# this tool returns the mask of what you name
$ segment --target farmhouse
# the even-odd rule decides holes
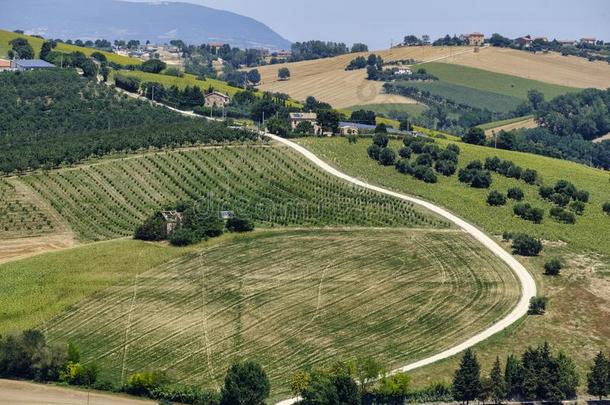
[[[165,224],[166,230],[166,235],[170,235],[182,221],[182,214],[174,210],[169,211],[162,211],[161,214],[163,218]]]
[[[596,41],[596,39],[594,38],[581,38],[580,40],[580,44],[589,45],[595,45]]]
[[[515,42],[519,45],[523,47],[530,47],[532,40],[529,34],[526,36],[520,37],[515,40]]]
[[[10,70],[11,68],[11,64],[9,60],[0,59],[0,71]]]
[[[563,46],[574,46],[576,43],[576,41],[572,40],[558,40],[559,44]]]
[[[370,125],[351,122],[339,122],[339,131],[341,135],[359,134],[361,130],[371,131],[376,129],[375,125]]]
[[[54,68],[56,66],[43,60],[37,59],[23,59],[21,60],[11,60],[10,65],[11,69],[18,71],[36,70],[43,69],[47,69]]]
[[[212,91],[214,92],[209,93],[204,96],[205,102],[205,107],[211,107],[209,108],[220,107],[225,107],[230,101],[230,97],[227,95],[216,91]]]
[[[484,43],[484,34],[482,33],[476,32],[468,35],[468,42],[470,46],[482,46]]]
[[[317,134],[319,127],[317,124],[317,113],[291,113],[289,114],[292,130],[296,129],[297,125],[302,122],[310,122],[314,129]]]

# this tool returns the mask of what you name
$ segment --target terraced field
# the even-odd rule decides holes
[[[348,225],[448,227],[446,222],[410,204],[350,186],[323,173],[288,149],[278,146],[251,146],[217,147],[150,154],[115,160],[107,160],[97,164],[30,175],[21,179],[43,198],[69,223],[76,234],[83,240],[103,240],[131,235],[136,226],[151,213],[179,200],[204,200],[211,210],[231,210],[241,215],[251,216],[260,225]]]
[[[360,355],[374,355],[391,366],[397,366],[448,347],[492,323],[508,312],[518,299],[519,285],[512,272],[491,253],[464,233],[454,230],[356,229],[340,230],[315,229],[311,230],[267,231],[237,237],[180,258],[111,287],[73,307],[45,325],[49,338],[56,343],[71,341],[81,347],[85,360],[99,362],[106,377],[117,382],[132,373],[144,369],[165,370],[178,381],[218,387],[230,362],[237,359],[250,359],[260,361],[269,374],[275,395],[286,394],[288,380],[294,371],[307,365],[322,365]]]

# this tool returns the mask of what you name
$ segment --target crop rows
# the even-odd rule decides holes
[[[54,230],[54,224],[52,220],[45,211],[18,191],[13,183],[0,179],[0,239],[4,239],[28,236],[32,236],[50,232]]]
[[[283,147],[245,146],[170,152],[112,161],[84,167],[28,176],[24,180],[56,209],[68,221],[75,232],[84,240],[101,240],[131,235],[135,227],[153,212],[179,200],[195,200],[205,202],[211,210],[231,210],[241,215],[249,216],[262,225],[352,225],[446,227],[447,223],[407,203],[348,185],[323,173],[288,149]]]
[[[85,360],[99,362],[107,377],[116,381],[142,369],[165,370],[177,381],[212,386],[219,385],[230,362],[235,359],[254,359],[261,362],[269,374],[275,391],[285,393],[292,372],[308,365],[323,365],[360,355],[372,355],[392,366],[397,366],[447,347],[482,329],[509,311],[519,297],[519,287],[511,272],[480,245],[461,232],[385,230],[317,231],[281,231],[243,237],[187,256],[142,274],[135,279],[110,288],[62,314],[46,326],[52,342],[72,341],[80,347]]]

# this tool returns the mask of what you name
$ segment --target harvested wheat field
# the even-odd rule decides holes
[[[506,131],[508,132],[517,129],[527,129],[536,128],[538,125],[534,118],[528,118],[528,119],[512,122],[485,130],[485,135],[488,137],[493,137],[494,133],[498,133],[501,131]]]
[[[221,385],[224,373],[231,362],[238,359],[257,360],[268,370],[275,396],[286,394],[292,373],[307,365],[322,365],[361,355],[374,355],[393,368],[447,348],[485,328],[509,312],[519,298],[519,285],[511,270],[487,250],[463,232],[455,230],[372,229],[315,229],[266,231],[229,239],[150,270],[87,299],[43,326],[53,343],[70,341],[81,347],[84,360],[98,362],[106,377],[117,382],[140,370],[164,370],[176,381],[215,387]]]
[[[397,95],[383,94],[382,90],[383,82],[371,81],[366,80],[366,69],[351,71],[344,71],[350,61],[358,56],[366,56],[370,53],[354,53],[331,58],[285,64],[270,65],[258,68],[262,79],[260,89],[267,91],[280,92],[289,94],[293,98],[303,101],[307,96],[313,96],[322,101],[330,103],[334,108],[345,108],[356,105],[393,103],[416,104],[414,100]],[[388,61],[412,59],[423,62],[429,62],[443,59],[451,55],[462,52],[472,52],[472,48],[456,47],[406,47],[372,52],[381,56]],[[277,77],[278,69],[282,67],[289,67],[291,74],[291,79],[281,82]]]
[[[489,47],[481,49],[479,53],[469,52],[458,54],[443,60],[444,63],[452,63],[544,82],[571,87],[584,88],[593,87],[603,89],[610,87],[610,64],[601,61],[591,62],[583,58],[572,56],[562,56],[557,53],[551,52],[547,54],[540,53],[536,54],[512,49]]]

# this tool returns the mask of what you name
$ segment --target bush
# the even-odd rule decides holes
[[[483,145],[485,142],[485,135],[484,131],[480,128],[476,127],[471,127],[463,137],[463,141],[467,143],[479,145]]]
[[[541,198],[549,200],[548,199],[554,194],[554,190],[552,187],[546,186],[541,186],[539,189],[539,194]]]
[[[538,174],[536,170],[530,169],[525,169],[521,175],[521,179],[527,183],[530,184],[534,184],[537,182],[538,178]]]
[[[379,154],[379,163],[385,166],[390,166],[395,164],[396,159],[396,155],[394,151],[392,149],[385,147],[386,148],[382,148]]]
[[[565,207],[570,201],[570,197],[564,194],[560,193],[555,193],[550,196],[549,200],[560,207]]]
[[[413,175],[414,177],[427,183],[437,183],[437,178],[433,171],[431,167],[427,166],[417,165],[413,168]]]
[[[580,202],[585,203],[589,202],[589,193],[586,191],[582,190],[578,190],[573,196],[574,200]]]
[[[516,187],[508,189],[507,193],[507,197],[511,199],[516,201],[520,201],[524,198],[524,194],[523,191],[519,188]]]
[[[453,161],[447,160],[439,160],[435,162],[435,170],[439,173],[443,174],[445,176],[452,176],[456,171],[457,170],[456,165]]]
[[[576,194],[577,190],[575,186],[570,182],[565,180],[560,180],[555,184],[554,189],[555,193],[558,193],[563,194],[571,198]]]
[[[560,260],[555,258],[546,262],[544,266],[546,276],[547,275],[556,276],[560,274],[560,270],[562,269],[562,264]]]
[[[559,222],[561,222],[567,224],[573,224],[576,222],[576,218],[574,214],[574,213],[568,211],[563,208],[559,207],[555,207],[550,209],[550,216],[552,217]]]
[[[602,207],[602,210],[605,214],[610,215],[610,202],[605,202]]]
[[[126,392],[133,395],[146,396],[152,396],[153,392],[162,386],[169,383],[167,376],[162,372],[154,371],[156,372],[148,372],[136,373],[130,376],[125,387]]]
[[[155,73],[155,74],[159,73],[167,67],[166,63],[158,59],[151,59],[142,63],[141,68],[143,72],[151,73]]]
[[[454,144],[449,144],[446,149],[447,150],[452,152],[456,154],[456,155],[460,155],[460,149],[458,145]]]
[[[381,151],[381,147],[378,145],[374,143],[368,147],[367,150],[368,155],[371,159],[378,160],[379,160],[379,156]]]
[[[156,399],[163,401],[169,401],[170,405],[173,402],[185,404],[202,405],[219,405],[220,401],[220,393],[215,390],[206,389],[195,386],[187,385],[164,385],[151,389],[151,396]]]
[[[412,174],[413,172],[413,167],[411,163],[408,159],[403,158],[403,159],[398,160],[395,165],[397,171],[404,174]]]
[[[433,162],[433,159],[431,155],[427,153],[425,153],[418,155],[416,159],[416,163],[417,165],[428,166],[432,166]]]
[[[241,233],[246,232],[250,232],[254,230],[255,226],[253,222],[246,218],[234,217],[229,219],[226,223],[226,229],[232,232],[236,232]]]
[[[377,134],[383,134],[387,133],[387,125],[383,123],[380,123],[376,125],[375,132]]]
[[[446,150],[441,151],[436,158],[436,159],[441,160],[447,160],[451,161],[456,164],[458,163],[458,154],[448,149],[444,149]]]
[[[492,182],[492,178],[490,172],[487,170],[483,170],[483,166],[480,161],[476,160],[470,162],[467,166],[459,171],[458,178],[460,182],[468,183],[471,187],[478,188],[488,188]]]
[[[581,201],[572,201],[569,205],[569,209],[573,212],[578,215],[583,215],[583,214],[585,210],[585,203]]]
[[[180,227],[173,232],[170,237],[170,243],[175,246],[179,246],[179,247],[191,245],[197,243],[201,241],[191,229]]]
[[[137,93],[140,87],[140,81],[136,78],[124,76],[120,74],[116,74],[114,77],[115,79],[115,83],[116,87],[120,88],[126,91],[133,93]]]
[[[533,207],[528,203],[517,203],[513,208],[514,214],[522,218],[522,219],[530,221],[538,224],[542,221],[544,216],[544,212],[542,209]]]
[[[68,364],[63,380],[69,384],[74,385],[89,386],[89,387],[94,385],[97,379],[99,368],[95,363],[88,364],[73,363],[72,362]]]
[[[513,236],[512,241],[513,239],[512,245],[513,253],[518,254],[524,256],[537,256],[542,250],[542,245],[541,241],[531,236],[524,234],[520,234]]]
[[[505,195],[497,191],[493,190],[489,194],[487,198],[487,203],[491,206],[502,206],[506,204],[506,197]]]
[[[184,76],[184,72],[180,69],[176,67],[169,67],[165,69],[162,72],[163,75],[177,77],[182,77]]]
[[[528,312],[529,315],[542,315],[545,313],[546,309],[546,305],[547,299],[544,297],[532,297],[530,301],[530,304]]]
[[[157,212],[146,220],[143,224],[137,227],[134,233],[134,239],[142,240],[147,241],[159,241],[167,239],[167,235],[165,223],[161,214],[162,213]]]
[[[402,147],[401,149],[400,147],[399,153],[400,157],[408,159],[410,158],[412,154],[412,150],[408,147]]]
[[[389,139],[386,133],[376,133],[373,138],[373,143],[381,148],[386,148],[389,142]]]

